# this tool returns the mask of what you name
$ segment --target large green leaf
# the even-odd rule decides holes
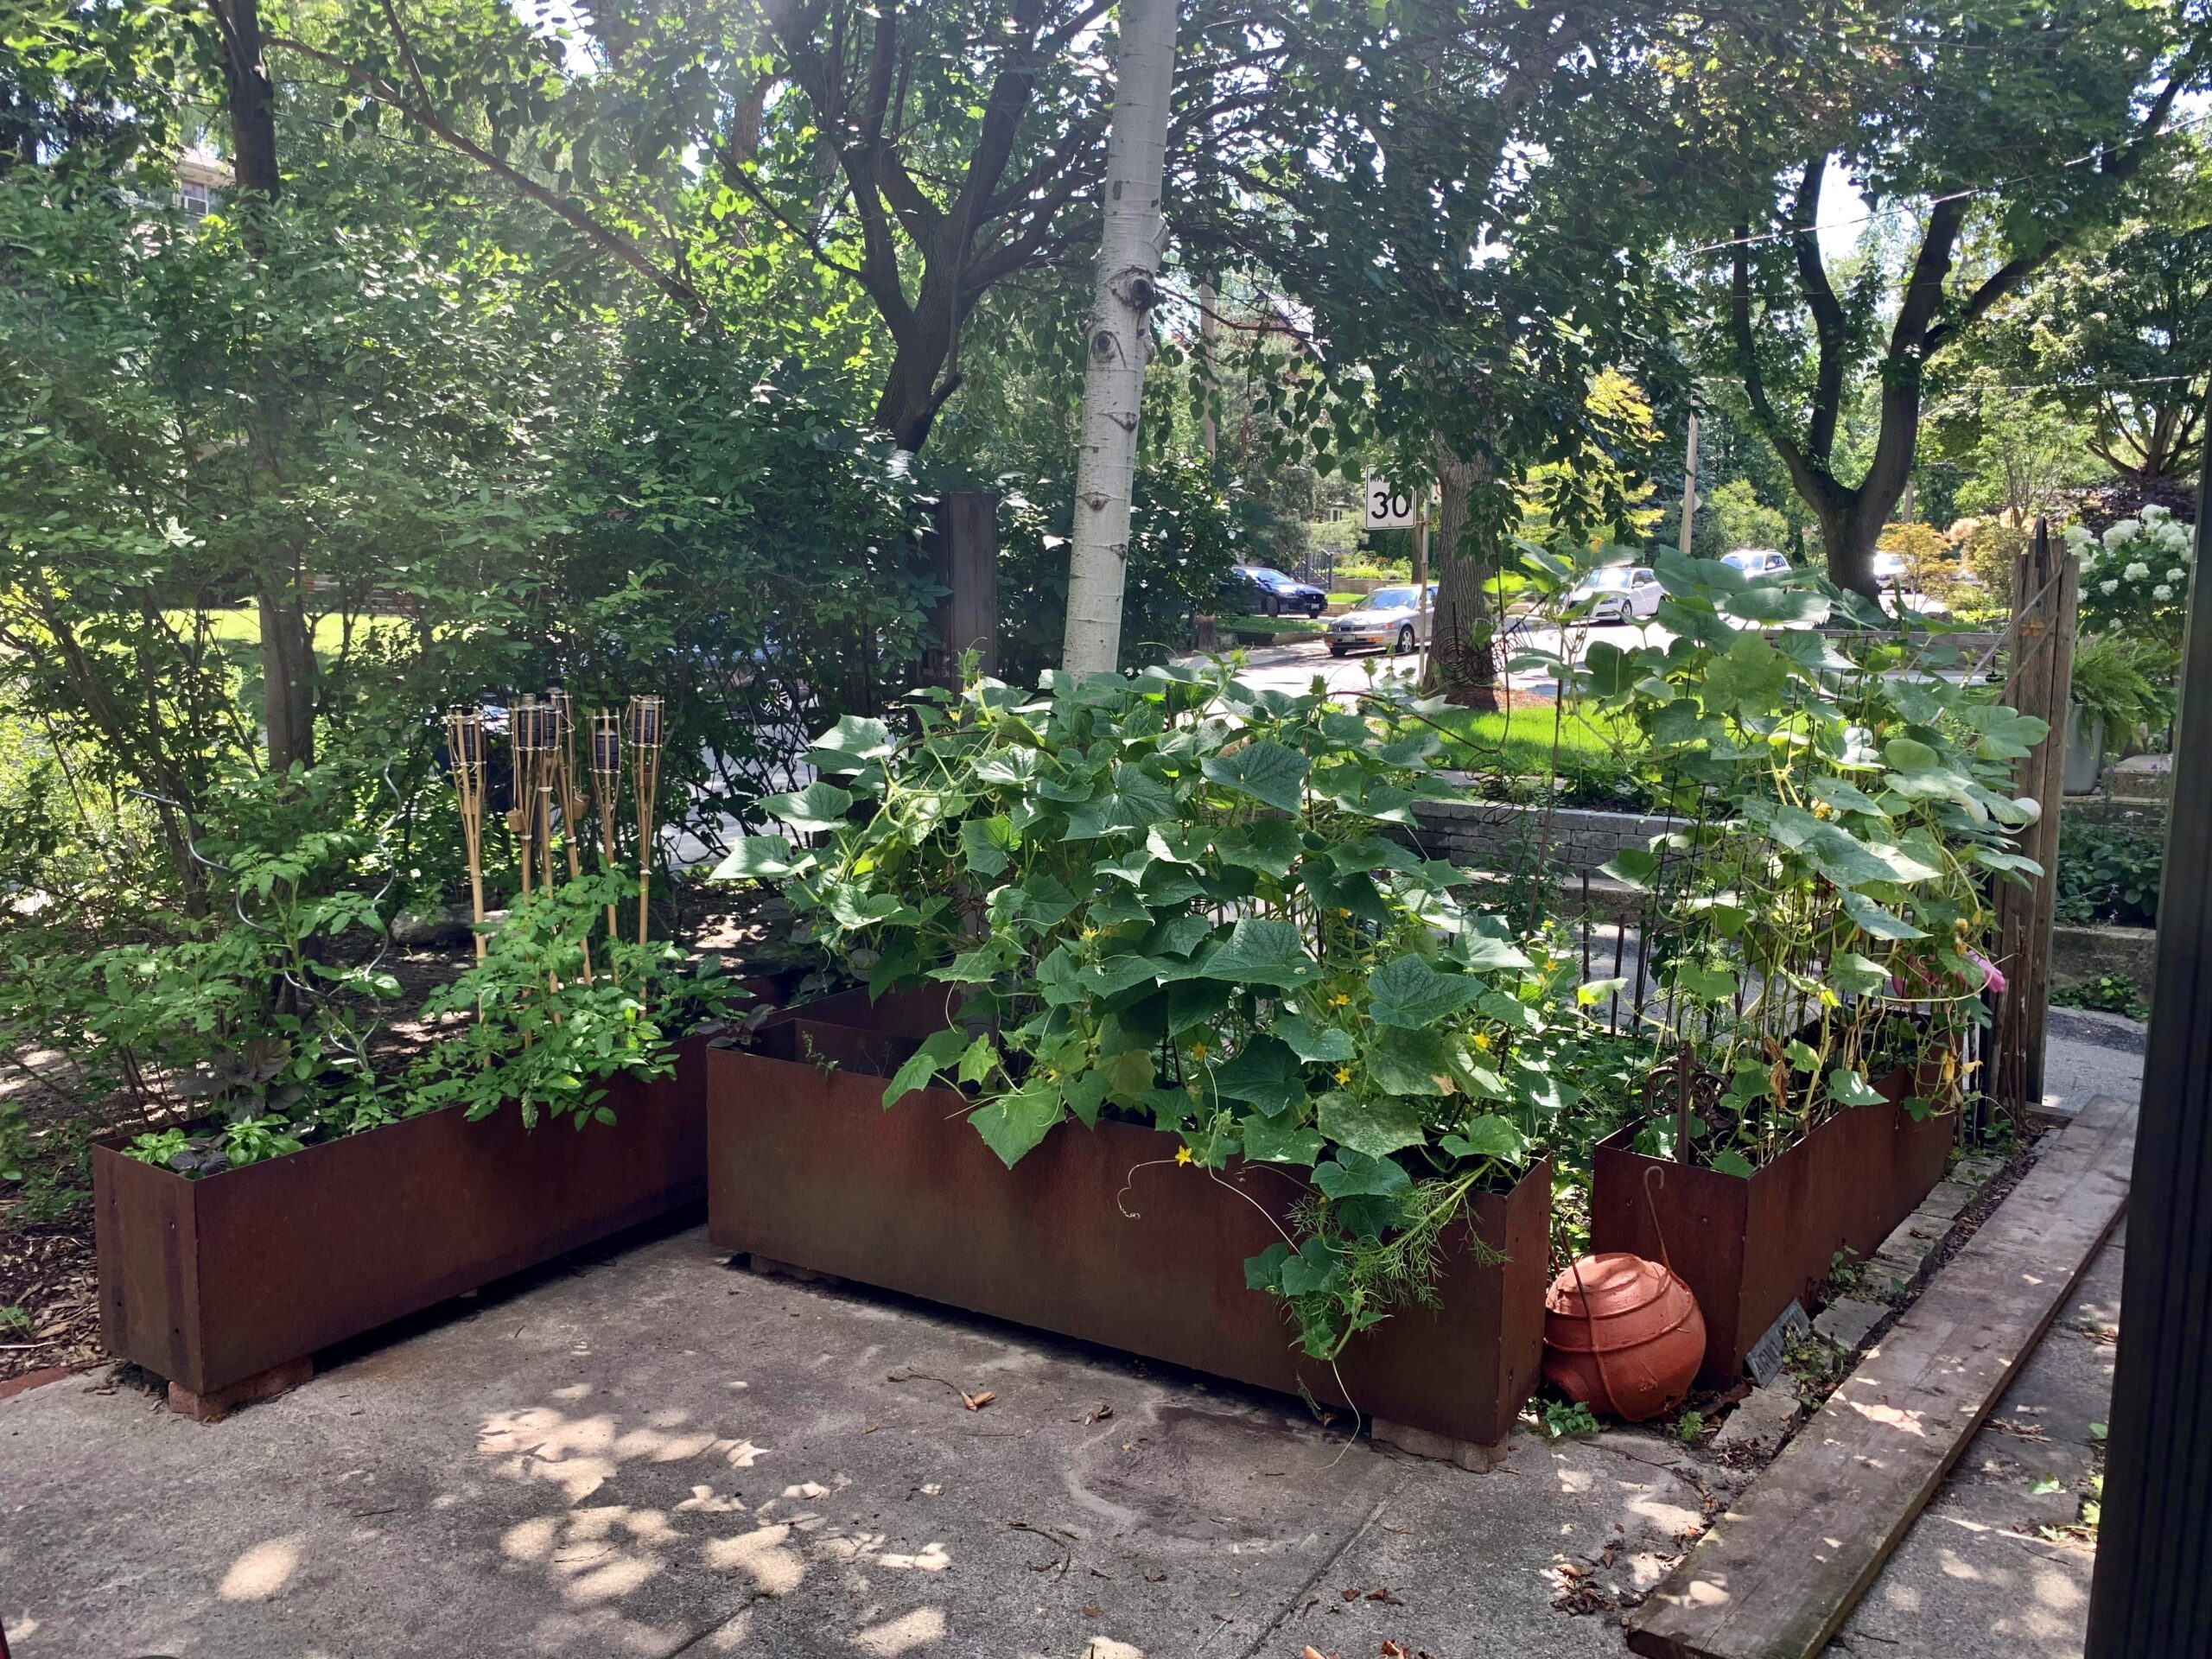
[[[1304,805],[1304,785],[1310,766],[1304,754],[1269,738],[1246,742],[1227,753],[1210,756],[1201,764],[1205,777],[1217,785],[1248,794],[1284,811],[1295,812]]]
[[[1371,1017],[1381,1024],[1421,1029],[1442,1020],[1477,1001],[1487,987],[1471,976],[1441,973],[1418,955],[1407,954],[1376,969],[1368,978]]]
[[[1286,818],[1265,817],[1244,825],[1228,826],[1215,833],[1214,845],[1223,863],[1254,869],[1280,879],[1287,877],[1303,850],[1302,839],[1295,823]]]
[[[1300,1062],[1288,1046],[1273,1036],[1261,1035],[1249,1039],[1234,1057],[1212,1071],[1213,1087],[1224,1098],[1249,1102],[1269,1116],[1280,1116],[1307,1096]]]
[[[1294,988],[1317,976],[1320,969],[1306,950],[1300,932],[1293,923],[1271,918],[1246,917],[1236,921],[1229,938],[1207,955],[1202,969],[1206,977],[1234,982]]]
[[[1019,842],[1011,818],[1001,814],[988,817],[964,819],[960,827],[960,838],[965,860],[969,871],[986,877],[999,874],[1007,868],[1010,854]]]
[[[1788,626],[1815,628],[1827,622],[1832,608],[1830,601],[1822,594],[1804,588],[1756,582],[1739,591],[1721,595],[1716,602],[1722,613],[1738,620],[1765,626]]]
[[[1078,976],[1081,984],[1093,994],[1103,997],[1111,997],[1136,985],[1152,983],[1157,981],[1164,965],[1155,959],[1140,955],[1117,955],[1082,969]]]
[[[1330,1199],[1338,1202],[1356,1197],[1396,1197],[1410,1190],[1412,1183],[1405,1170],[1389,1159],[1342,1148],[1330,1160],[1316,1165],[1313,1183]]]
[[[1858,926],[1872,938],[1890,941],[1914,939],[1927,937],[1925,931],[1861,894],[1846,891],[1839,896],[1845,912]]]
[[[1114,767],[1109,785],[1090,799],[1071,809],[1068,834],[1069,840],[1097,838],[1119,832],[1145,829],[1174,815],[1175,802],[1168,787],[1135,766],[1122,762]]]
[[[712,880],[755,879],[760,880],[780,879],[809,868],[816,861],[811,854],[796,854],[788,838],[779,836],[742,837],[712,874]]]
[[[859,770],[864,762],[889,758],[897,747],[888,726],[879,719],[848,715],[813,741],[810,760],[820,772],[849,772]]]
[[[1309,1127],[1294,1127],[1261,1116],[1244,1118],[1241,1126],[1243,1154],[1249,1160],[1312,1166],[1325,1145],[1319,1132]]]
[[[1346,1276],[1343,1262],[1319,1236],[1309,1236],[1304,1240],[1297,1254],[1287,1256],[1281,1264],[1280,1278],[1282,1293],[1292,1297],[1332,1294],[1343,1287]]]
[[[1700,692],[1707,708],[1735,710],[1746,718],[1777,714],[1789,673],[1785,662],[1758,632],[1741,633],[1726,652],[1717,655],[1709,662]]]
[[[1454,1054],[1444,1038],[1433,1030],[1415,1030],[1393,1026],[1378,1027],[1363,1057],[1367,1072],[1381,1088],[1394,1095],[1436,1095],[1445,1092],[1453,1069]]]
[[[1853,952],[1840,952],[1832,957],[1827,966],[1827,980],[1835,988],[1850,994],[1864,995],[1874,993],[1886,986],[1890,978],[1888,969],[1860,954]]]
[[[1827,1087],[1827,1096],[1837,1103],[1847,1107],[1875,1106],[1885,1103],[1885,1097],[1870,1084],[1861,1071],[1839,1068],[1829,1071]]]
[[[1440,1138],[1440,1149],[1455,1156],[1490,1158],[1516,1162],[1526,1157],[1530,1143],[1528,1137],[1510,1119],[1488,1113],[1471,1119],[1458,1132]]]
[[[1020,1091],[1001,1097],[969,1113],[969,1121],[1003,1163],[1011,1167],[1040,1142],[1062,1117],[1063,1103],[1059,1091],[1052,1084],[1039,1080]]]
[[[801,791],[765,797],[759,801],[760,810],[804,831],[813,832],[832,830],[844,823],[855,798],[849,791],[817,779]]]
[[[907,1094],[927,1087],[938,1072],[954,1064],[971,1043],[968,1033],[955,1027],[935,1033],[923,1041],[918,1049],[894,1073],[882,1096],[882,1104],[887,1109]]]
[[[1378,1159],[1397,1150],[1421,1143],[1426,1136],[1420,1111],[1409,1103],[1395,1097],[1366,1101],[1344,1091],[1334,1091],[1323,1096],[1318,1108],[1318,1126],[1324,1136],[1342,1145]]]
[[[1287,1043],[1302,1062],[1339,1063],[1353,1059],[1357,1050],[1351,1035],[1343,1030],[1319,1025],[1303,1015],[1289,1014],[1278,1019],[1272,1027],[1273,1033]]]

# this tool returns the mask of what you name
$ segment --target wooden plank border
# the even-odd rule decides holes
[[[2126,1206],[2135,1131],[2135,1105],[2103,1095],[2094,1099],[1778,1458],[1627,1622],[1629,1648],[1649,1659],[1802,1659],[1819,1651],[1843,1623],[2068,1298]]]

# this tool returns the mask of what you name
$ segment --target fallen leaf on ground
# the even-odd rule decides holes
[[[1088,1618],[1096,1618],[1102,1614],[1103,1609],[1097,1606],[1085,1606],[1080,1610],[1083,1616]]]
[[[972,1412],[979,1411],[992,1402],[995,1398],[994,1391],[987,1390],[972,1395],[963,1390],[960,1395],[966,1408]]]

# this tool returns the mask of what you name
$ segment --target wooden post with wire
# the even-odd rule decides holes
[[[482,835],[486,760],[483,721],[480,711],[454,707],[447,715],[447,736],[449,763],[461,818],[471,888],[473,933],[476,959],[480,963],[485,958],[487,943],[483,929],[486,918],[482,855]]]
[[[588,758],[600,826],[603,860],[609,870],[615,867],[618,853],[615,818],[619,807],[622,766],[621,717],[612,709],[600,709],[591,717]],[[619,940],[620,932],[616,906],[611,900],[605,908],[609,942]]]
[[[641,946],[648,942],[648,906],[651,861],[658,834],[654,816],[664,734],[662,698],[657,696],[632,696],[628,702],[625,731],[638,829],[639,894],[637,941]]]
[[[2018,766],[2018,793],[2038,803],[2040,817],[2018,832],[2018,850],[2037,861],[2043,874],[2030,885],[2002,879],[1994,885],[1999,964],[2005,976],[2005,988],[1995,997],[1986,1091],[1998,1112],[2017,1128],[2044,1101],[2045,1039],[2065,745],[2077,619],[2079,559],[2061,546],[2054,548],[2047,521],[2038,518],[2030,547],[2014,556],[2014,611],[2006,638],[2008,667],[2004,702],[2017,712],[2042,718],[2050,729]]]

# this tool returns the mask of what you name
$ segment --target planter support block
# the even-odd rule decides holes
[[[166,1401],[169,1410],[205,1424],[219,1421],[238,1408],[277,1396],[310,1381],[315,1374],[315,1361],[311,1356],[287,1362],[220,1389],[197,1394],[175,1381],[168,1382]]]
[[[1433,1460],[1449,1462],[1471,1472],[1486,1472],[1503,1460],[1509,1449],[1503,1442],[1486,1446],[1376,1417],[1370,1423],[1370,1436],[1377,1445],[1388,1445],[1408,1454]]]

